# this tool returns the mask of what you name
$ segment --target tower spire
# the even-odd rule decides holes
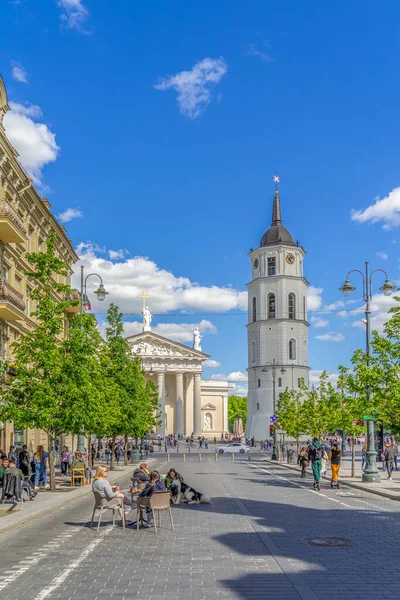
[[[272,226],[281,225],[282,221],[281,216],[281,211],[279,193],[278,185],[280,181],[280,179],[276,173],[272,180],[275,182],[275,190],[273,206],[272,215]]]

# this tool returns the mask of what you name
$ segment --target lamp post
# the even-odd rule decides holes
[[[104,301],[106,296],[110,293],[105,290],[101,276],[95,273],[91,273],[84,278],[84,267],[82,264],[81,269],[81,290],[80,297],[81,303],[80,310],[80,314],[83,314],[84,304],[86,298],[87,280],[92,276],[97,276],[100,280],[100,284],[97,290],[93,292],[97,297],[99,301]],[[77,451],[83,453],[85,449],[85,439],[83,433],[78,435]]]
[[[281,373],[284,374],[287,370],[283,367],[282,363],[278,363],[274,358],[272,362],[266,362],[263,368],[263,372],[267,372],[267,367],[271,367],[272,371],[273,391],[273,412],[275,417],[276,409],[276,375],[277,367],[281,366]],[[273,449],[272,453],[271,460],[278,460],[276,440],[276,428],[274,423]]]
[[[376,269],[370,273],[369,270],[369,262],[365,262],[365,273],[358,269],[351,270],[347,275],[344,285],[340,289],[347,298],[356,288],[351,285],[349,278],[350,274],[356,272],[361,274],[363,285],[363,297],[365,304],[366,328],[366,345],[367,365],[369,365],[370,360],[370,305],[372,298],[372,275],[377,272],[383,272],[386,278],[385,283],[379,288],[385,296],[390,296],[396,287],[389,280],[388,274],[385,270],[380,268]],[[368,483],[380,483],[380,474],[377,468],[376,459],[376,452],[374,435],[375,431],[373,420],[367,419],[367,439],[366,466],[362,476],[362,481]],[[368,384],[366,387],[366,394],[367,406],[370,401],[370,390]]]

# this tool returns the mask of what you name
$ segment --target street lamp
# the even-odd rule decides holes
[[[366,326],[366,345],[367,365],[369,365],[370,359],[370,303],[372,299],[372,275],[379,271],[385,274],[386,279],[384,284],[379,288],[385,296],[390,296],[396,288],[390,281],[387,272],[383,269],[379,268],[369,273],[369,262],[365,262],[365,273],[357,268],[348,273],[344,284],[340,289],[347,298],[356,288],[351,285],[349,278],[351,273],[356,272],[361,274],[363,285],[363,297],[365,304]],[[366,466],[362,476],[362,481],[369,483],[379,483],[381,478],[376,463],[376,452],[374,434],[375,430],[374,421],[367,419],[367,439]],[[370,390],[368,385],[366,388],[366,395],[367,405],[370,401]]]
[[[282,364],[273,359],[272,363],[270,362],[266,362],[262,370],[263,372],[267,372],[267,367],[271,367],[272,371],[273,389],[273,412],[275,417],[276,409],[276,375],[277,367],[281,367],[280,371],[283,375],[286,371]],[[276,428],[274,422],[273,450],[271,460],[278,460],[276,441]]]
[[[97,290],[93,292],[97,297],[99,301],[104,301],[106,297],[109,293],[105,290],[101,276],[95,273],[91,273],[84,278],[84,267],[82,264],[81,269],[81,314],[83,314],[84,301],[86,297],[87,281],[91,276],[97,276],[100,280],[100,284]]]
[[[106,296],[110,293],[105,290],[101,276],[95,273],[92,273],[84,277],[84,267],[82,264],[81,269],[81,290],[80,297],[81,303],[80,310],[80,314],[83,314],[84,303],[86,296],[87,281],[89,277],[94,276],[98,277],[100,280],[100,284],[97,290],[93,292],[97,297],[99,301],[104,301]],[[78,451],[83,453],[85,449],[85,439],[83,433],[78,436],[77,452]]]

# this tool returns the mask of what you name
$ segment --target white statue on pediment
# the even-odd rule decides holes
[[[202,350],[201,345],[200,345],[202,337],[201,335],[198,327],[196,327],[193,333],[193,348],[200,351]]]
[[[152,316],[148,306],[145,306],[142,311],[143,317],[143,331],[151,331],[151,326]]]

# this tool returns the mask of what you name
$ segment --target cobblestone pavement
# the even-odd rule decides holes
[[[333,491],[325,483],[320,493],[312,491],[311,479],[301,480],[298,475],[279,466],[244,460],[230,461],[227,456],[216,462],[211,455],[199,462],[193,457],[183,462],[181,458],[161,466],[163,474],[169,466],[175,466],[195,488],[212,497],[210,505],[181,505],[173,507],[175,532],[170,531],[166,515],[158,535],[151,529],[137,531],[132,527],[122,530],[119,525],[113,528],[105,521],[99,534],[87,528],[93,502],[90,492],[82,500],[0,537],[0,600],[53,600],[154,599],[197,600],[232,599],[342,600],[400,598],[400,568],[397,562],[397,550],[400,540],[400,516],[397,502],[348,488]],[[338,538],[335,542],[346,544],[338,547],[319,546],[321,539]]]

